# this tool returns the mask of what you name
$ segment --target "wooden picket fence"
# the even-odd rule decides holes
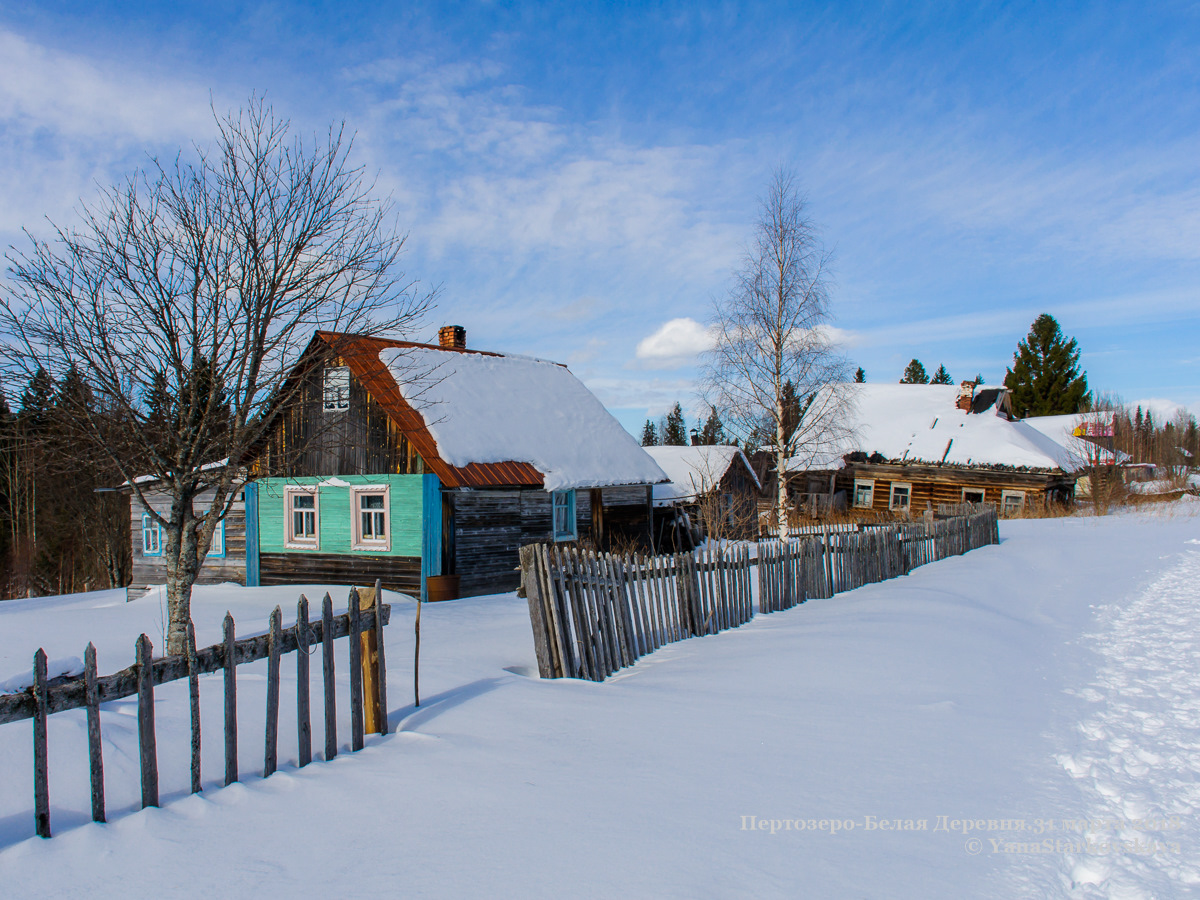
[[[522,589],[528,602],[540,675],[545,678],[573,677],[599,681],[667,643],[743,625],[754,615],[751,569],[757,569],[758,612],[764,614],[790,608],[810,598],[820,598],[903,575],[920,566],[999,541],[996,511],[990,507],[965,516],[824,532],[788,540],[711,545],[671,555],[601,554],[571,546],[535,544],[521,548]]]
[[[107,676],[97,676],[95,647],[90,642],[85,652],[83,675],[47,679],[47,656],[42,648],[35,653],[32,686],[19,693],[0,695],[0,725],[33,719],[35,828],[38,836],[50,838],[47,720],[50,714],[80,708],[87,709],[87,733],[93,821],[106,822],[100,715],[101,703],[137,695],[142,808],[160,805],[154,706],[154,686],[186,678],[189,682],[191,741],[191,793],[201,792],[199,675],[224,671],[224,712],[225,786],[239,781],[236,667],[266,658],[268,663],[263,777],[269,777],[277,768],[281,656],[296,651],[298,764],[305,767],[312,759],[310,703],[309,648],[321,645],[326,760],[337,755],[334,640],[348,637],[350,679],[351,749],[356,752],[364,746],[364,732],[387,734],[386,662],[382,627],[390,621],[390,605],[380,603],[380,583],[372,590],[351,589],[346,613],[334,617],[331,597],[324,595],[320,620],[310,621],[308,598],[300,594],[295,626],[283,631],[280,606],[270,614],[268,633],[238,640],[232,615],[225,615],[222,643],[196,650],[194,628],[189,624],[186,654],[154,658],[152,643],[144,633],[136,640],[134,665]]]

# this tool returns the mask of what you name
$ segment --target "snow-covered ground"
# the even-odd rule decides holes
[[[50,718],[53,840],[33,839],[30,724],[0,725],[0,895],[14,897],[178,895],[354,897],[1187,897],[1200,888],[1200,519],[1183,503],[1150,514],[1002,522],[1002,544],[916,570],[912,575],[760,618],[739,629],[666,647],[603,684],[537,680],[525,602],[508,595],[426,606],[423,617],[421,709],[411,707],[412,602],[397,597],[388,637],[393,736],[369,738],[366,750],[296,770],[292,679],[284,678],[281,772],[261,780],[264,663],[239,671],[243,784],[221,789],[221,676],[202,680],[206,791],[188,797],[186,685],[165,685],[156,693],[164,808],[138,811],[134,701],[109,704],[103,713],[110,825],[89,824],[83,715],[72,711]],[[58,660],[80,655],[88,639],[97,642],[102,672],[128,665],[140,631],[161,643],[161,600],[96,595],[0,604],[0,681],[21,677],[38,645]],[[215,642],[227,607],[244,633],[262,629],[275,602],[293,606],[297,588],[245,589],[199,588],[195,613],[200,644]],[[317,717],[313,745],[324,746]]]

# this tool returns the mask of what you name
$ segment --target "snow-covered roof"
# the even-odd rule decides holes
[[[1106,426],[1111,434],[1113,415],[1109,413],[1084,413],[1033,417],[1022,420],[1023,424],[1037,431],[1065,448],[1069,458],[1066,470],[1085,468],[1090,460],[1105,465],[1128,461],[1129,455],[1120,451],[1113,451],[1084,437],[1088,425],[1095,424]]]
[[[845,399],[845,413],[838,417],[840,434],[820,453],[826,465],[817,466],[806,460],[792,469],[832,468],[831,461],[851,452],[877,453],[890,460],[972,466],[1005,466],[1017,468],[1070,470],[1078,467],[1066,446],[1022,421],[1012,421],[997,409],[1001,393],[992,394],[993,401],[981,410],[968,413],[956,407],[960,387],[950,385],[848,384],[824,389],[841,391]]]
[[[414,409],[436,443],[438,456],[452,467],[511,462],[531,464],[542,476],[547,491],[626,484],[651,484],[666,480],[666,474],[597,399],[567,368],[558,364],[522,357],[456,352],[411,345],[380,350],[379,355],[405,402]]]
[[[661,506],[692,499],[717,485],[736,461],[740,460],[761,492],[761,485],[746,457],[738,447],[721,445],[700,446],[657,446],[644,448],[669,478],[670,482],[654,485],[653,492],[655,505]]]

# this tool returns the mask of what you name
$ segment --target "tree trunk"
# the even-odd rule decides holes
[[[784,414],[782,398],[777,394],[776,417],[776,448],[777,494],[776,501],[780,540],[787,542],[789,535],[787,478],[786,467],[787,458],[786,451]]]
[[[186,652],[188,628],[190,621],[190,604],[192,589],[199,572],[198,544],[194,516],[192,512],[192,496],[182,500],[176,498],[172,505],[172,515],[166,531],[166,547],[168,622],[166,638],[166,651],[168,655],[181,655]]]

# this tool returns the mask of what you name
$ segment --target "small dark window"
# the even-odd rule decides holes
[[[325,368],[324,376],[323,399],[323,406],[325,411],[344,411],[349,409],[350,403],[350,371],[348,367]]]

